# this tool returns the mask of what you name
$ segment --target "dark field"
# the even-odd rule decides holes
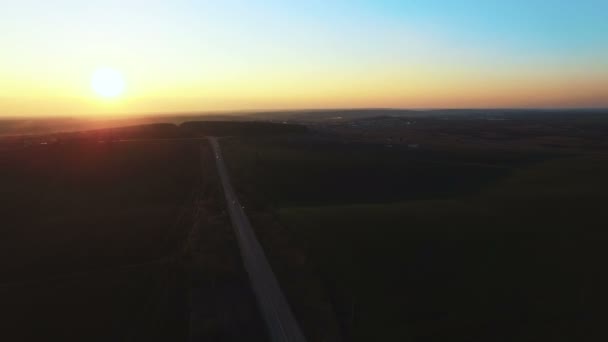
[[[602,284],[606,279],[603,269],[608,257],[605,247],[608,237],[604,229],[608,216],[603,208],[608,198],[608,155],[600,143],[589,149],[579,142],[598,140],[595,132],[605,128],[598,124],[586,136],[584,130],[575,132],[580,136],[577,142],[570,141],[561,124],[548,120],[539,128],[551,135],[551,140],[567,141],[559,146],[542,145],[548,138],[536,129],[519,136],[506,136],[500,143],[469,135],[463,127],[471,126],[489,135],[494,134],[494,123],[434,124],[438,129],[418,132],[419,140],[436,141],[433,145],[412,149],[396,141],[394,132],[383,134],[384,128],[368,127],[363,135],[357,135],[347,128],[321,127],[318,135],[285,139],[226,139],[223,144],[227,160],[259,234],[286,287],[297,313],[305,322],[311,314],[310,301],[301,299],[320,281],[339,321],[341,334],[346,340],[481,341],[603,341],[601,310]],[[311,269],[316,278],[306,287],[293,269]],[[267,215],[284,229],[269,228]],[[443,131],[441,141],[432,138],[439,128]],[[300,254],[288,253],[287,249],[298,250]],[[390,147],[386,142],[393,135]]]
[[[220,141],[233,181],[259,239],[309,341],[604,341],[603,290],[608,279],[605,274],[608,213],[603,208],[608,201],[608,149],[605,138],[608,122],[599,114],[576,117],[562,113],[553,117],[492,112],[492,116],[446,112],[432,116],[393,117],[358,111],[355,119],[322,118],[302,125],[221,121],[212,123],[158,124],[45,135],[12,136],[0,139],[0,177],[2,225],[0,231],[0,340],[127,341],[265,341],[266,335],[229,221],[206,135],[224,136]]]
[[[194,202],[193,184],[200,184],[199,162],[196,145],[147,143],[125,144],[75,143],[40,146],[2,151],[1,181],[3,190],[1,256],[2,277],[0,291],[2,298],[3,334],[11,332],[17,336],[28,336],[24,340],[54,336],[61,339],[89,338],[92,330],[100,340],[140,333],[140,326],[160,318],[183,321],[185,298],[182,290],[187,284],[176,268],[176,261],[191,222]],[[166,296],[181,296],[164,312],[158,312],[158,305],[167,305],[159,295],[164,291]],[[184,329],[173,325],[167,333],[174,334]],[[180,212],[185,216],[177,221]]]
[[[223,210],[209,146],[201,141],[158,141],[98,142],[99,134],[78,134],[86,139],[68,139],[43,145],[20,147],[5,143],[1,151],[0,181],[2,192],[1,212],[3,219],[0,242],[0,339],[20,341],[49,340],[76,341],[187,341],[189,336],[215,340],[239,340],[243,336],[258,336],[257,340],[264,340],[265,336],[238,255],[236,244]]]

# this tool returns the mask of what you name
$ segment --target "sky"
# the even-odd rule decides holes
[[[475,1],[314,0],[300,1],[256,0],[188,1],[182,0],[160,1],[0,0],[0,116],[75,115],[109,115],[273,109],[328,108],[519,108],[608,107],[608,1],[579,0]],[[91,89],[91,76],[101,68],[116,70],[124,77],[125,91],[121,96],[107,100]]]

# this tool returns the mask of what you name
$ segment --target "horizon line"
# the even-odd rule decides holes
[[[195,111],[180,111],[172,113],[167,112],[129,113],[95,114],[75,114],[70,115],[62,114],[17,115],[0,115],[0,120],[29,119],[83,119],[88,120],[119,119],[154,117],[183,116],[212,115],[250,115],[268,113],[295,113],[318,112],[338,112],[361,111],[401,111],[422,112],[445,111],[550,111],[608,111],[608,107],[592,107],[478,107],[480,108],[457,107],[413,108],[409,107],[365,107],[313,108],[289,109],[247,109],[225,110]]]

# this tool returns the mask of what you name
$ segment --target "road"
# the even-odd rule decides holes
[[[218,172],[223,189],[231,222],[236,235],[242,258],[261,312],[267,325],[269,336],[273,342],[282,342],[286,341],[295,342],[305,341],[304,336],[289,306],[260,244],[255,235],[248,219],[236,195],[229,178],[217,138],[210,137],[209,140],[213,149]]]

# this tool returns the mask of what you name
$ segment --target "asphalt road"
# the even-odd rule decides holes
[[[219,176],[223,188],[232,225],[235,231],[242,258],[261,312],[267,325],[269,336],[273,342],[293,341],[297,342],[306,340],[290,308],[266,257],[263,250],[254,233],[250,223],[236,195],[229,178],[217,138],[210,137],[209,140],[213,149]]]

